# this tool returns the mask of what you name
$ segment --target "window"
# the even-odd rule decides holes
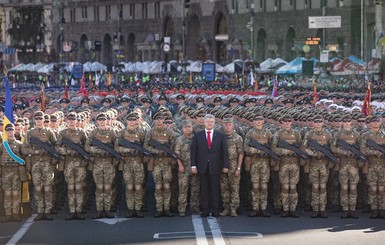
[[[142,17],[143,19],[147,19],[148,17],[148,3],[142,3]]]
[[[158,1],[159,2],[155,2],[155,9],[154,7],[155,13],[155,18],[158,19],[156,18],[161,18],[160,15],[160,2]]]
[[[118,16],[119,20],[122,20],[123,18],[123,12],[124,14],[123,10],[123,6],[124,5],[120,4],[118,6]]]
[[[129,11],[130,9],[130,19],[135,19],[135,4],[131,4],[128,6],[130,6]]]
[[[99,21],[99,6],[95,6],[94,11],[94,17],[95,21]]]
[[[87,19],[87,7],[83,7],[81,8],[82,12],[82,17],[83,21],[85,19]]]
[[[106,5],[105,11],[106,21],[112,20],[111,19],[111,6],[110,5]]]
[[[76,9],[74,8],[73,7],[70,11],[70,20],[71,22],[75,22],[76,20]]]

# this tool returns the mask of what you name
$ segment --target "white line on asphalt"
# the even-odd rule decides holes
[[[216,218],[214,217],[208,217],[207,219],[210,227],[213,239],[215,244],[218,245],[224,245],[226,244],[223,238],[221,229],[220,228]]]
[[[30,218],[28,218],[24,224],[21,227],[13,236],[6,244],[7,245],[13,245],[17,244],[17,243],[25,234],[30,228],[34,222],[34,218],[38,215],[37,214],[33,214]]]
[[[198,215],[192,215],[192,221],[194,229],[197,245],[208,245],[208,242],[206,237],[205,230],[203,224],[202,218]]]

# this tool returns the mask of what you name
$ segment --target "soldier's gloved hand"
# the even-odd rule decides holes
[[[324,156],[321,152],[317,151],[316,151],[314,155],[315,157],[320,158]]]
[[[383,155],[380,151],[376,150],[375,149],[374,154],[376,157],[381,157]]]
[[[250,147],[249,151],[250,155],[254,155],[258,154],[258,152],[257,154],[258,150],[254,148],[252,148]]]

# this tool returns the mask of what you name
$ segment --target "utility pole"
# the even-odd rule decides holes
[[[375,24],[376,36],[376,40],[379,40],[380,37],[383,32],[382,15],[382,5],[380,0],[377,0],[375,3]],[[383,50],[382,52],[383,48],[382,49],[381,44],[377,44],[376,51],[376,55],[378,58],[382,58]]]
[[[251,45],[251,59],[254,60],[255,60],[254,43],[254,19],[255,11],[254,13],[255,5],[253,2],[251,5],[250,12],[251,14],[250,19],[251,25],[250,29],[251,33],[251,41],[250,39]]]
[[[360,50],[360,56],[361,60],[364,60],[364,0],[361,0],[361,9],[360,7],[361,15],[361,32],[360,39],[361,37],[360,47],[361,45]]]
[[[189,8],[190,6],[190,0],[182,0],[182,75],[186,75],[187,74],[186,69],[186,47],[186,22],[185,18],[186,12],[186,8]]]
[[[322,33],[323,38],[322,43],[322,50],[325,50],[326,48],[326,28],[323,28]],[[327,0],[322,0],[322,15],[325,16],[326,16],[326,10],[327,4]]]

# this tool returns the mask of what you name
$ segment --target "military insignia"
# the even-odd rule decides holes
[[[108,134],[106,137],[107,138],[109,138]]]
[[[138,138],[138,135],[135,135],[136,138]]]
[[[166,134],[163,135],[166,136]]]

